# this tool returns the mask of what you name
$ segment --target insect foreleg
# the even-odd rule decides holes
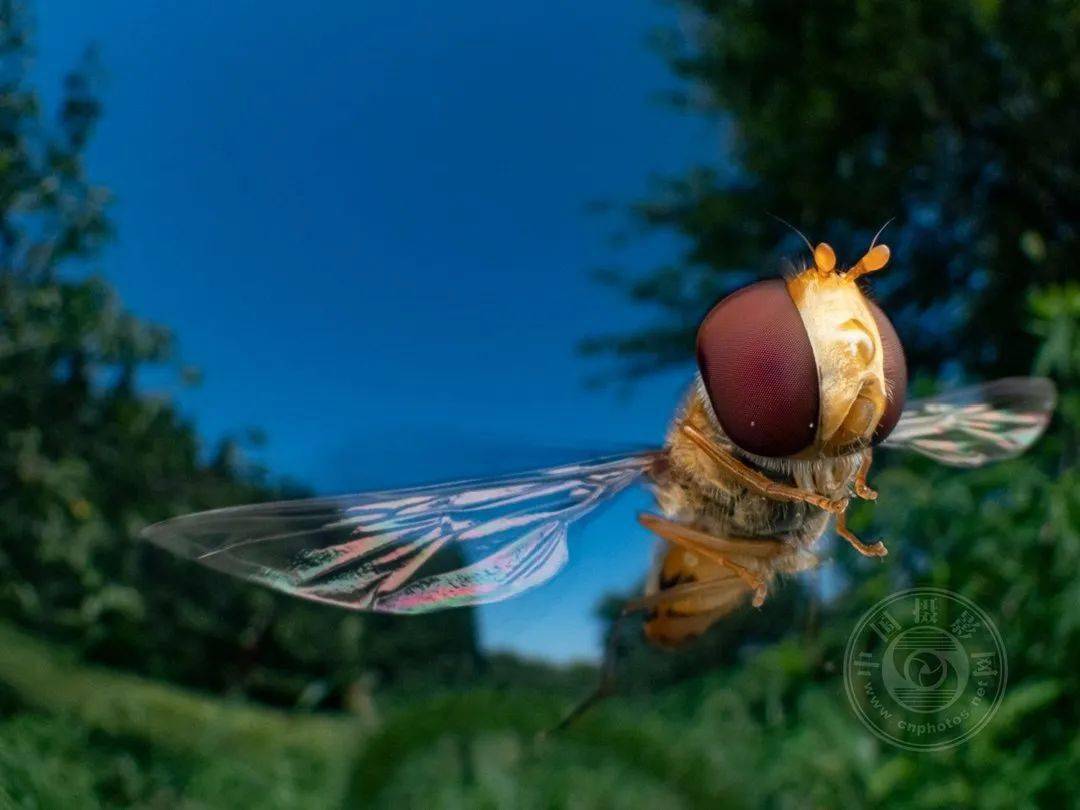
[[[862,461],[856,475],[854,482],[854,489],[857,496],[865,500],[876,500],[879,494],[867,485],[867,476],[872,463],[872,450],[868,448],[863,451]]]
[[[858,551],[865,556],[874,557],[882,557],[887,555],[888,551],[883,542],[879,541],[872,545],[865,544],[846,527],[846,512],[841,512],[837,515],[836,528],[837,534],[844,539]]]
[[[725,449],[712,441],[693,426],[685,423],[680,429],[697,445],[723,470],[752,492],[772,500],[808,503],[831,513],[837,513],[845,507],[845,500],[831,500],[817,493],[774,481],[763,474],[749,467]]]

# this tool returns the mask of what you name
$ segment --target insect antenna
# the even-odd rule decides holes
[[[885,229],[895,218],[890,218],[876,233],[866,253],[846,274],[847,278],[853,281],[868,273],[876,272],[886,265],[890,257],[889,248],[885,245],[877,245],[877,240]]]

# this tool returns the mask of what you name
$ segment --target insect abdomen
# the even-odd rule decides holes
[[[716,583],[716,587],[684,598],[661,603],[647,615],[644,630],[646,638],[652,643],[662,647],[677,647],[698,637],[716,621],[736,608],[744,602],[749,591],[746,585],[725,568],[680,547],[668,545],[656,571],[650,592],[659,593],[684,585],[707,582]]]

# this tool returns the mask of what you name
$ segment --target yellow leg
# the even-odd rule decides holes
[[[805,502],[831,513],[840,513],[846,506],[846,500],[831,500],[817,493],[807,491],[774,481],[743,463],[726,450],[716,444],[691,425],[683,425],[681,430],[726,472],[756,494],[774,500],[793,502]]]
[[[879,541],[872,545],[868,545],[859,540],[846,526],[846,514],[842,512],[837,515],[836,528],[837,534],[844,539],[858,551],[865,556],[874,557],[882,557],[887,555],[888,551],[883,542]]]
[[[644,514],[638,516],[640,523],[663,539],[687,549],[726,568],[740,578],[754,593],[752,605],[759,608],[767,596],[766,580],[744,566],[732,561],[728,555],[735,554],[758,557],[765,556],[774,556],[784,547],[776,540],[735,540],[715,537],[656,515]]]
[[[767,538],[755,539],[721,538],[650,513],[643,513],[638,516],[639,523],[655,533],[659,533],[656,528],[662,525],[678,527],[681,535],[720,554],[726,553],[730,555],[765,559],[777,556],[786,548],[781,541]]]
[[[867,476],[872,463],[872,450],[868,448],[863,451],[863,459],[854,481],[854,489],[857,496],[865,500],[876,500],[879,494],[867,485]]]
[[[694,597],[701,597],[738,591],[745,594],[744,586],[732,572],[722,577],[701,581],[685,582],[657,592],[628,600],[624,605],[623,614],[627,615],[633,613],[647,611],[663,606],[665,603],[676,602]]]

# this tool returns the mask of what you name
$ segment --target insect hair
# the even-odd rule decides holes
[[[872,240],[868,249],[869,250],[873,249],[876,245],[878,239],[884,231],[895,219],[895,217],[891,217],[881,226],[874,236]]]
[[[787,227],[802,239],[811,255],[813,255],[814,250],[812,245],[808,238],[798,229],[792,224],[786,220],[770,212],[766,212],[768,215]]]

